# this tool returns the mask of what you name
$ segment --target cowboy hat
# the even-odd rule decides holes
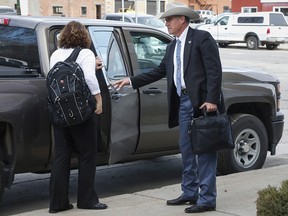
[[[161,14],[159,18],[162,19],[171,16],[185,16],[189,18],[191,20],[199,19],[199,14],[193,10],[187,7],[185,4],[181,3],[174,2],[174,3],[167,4],[166,8],[168,9],[163,13]]]

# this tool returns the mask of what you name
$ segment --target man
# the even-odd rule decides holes
[[[120,89],[125,85],[132,84],[133,88],[138,88],[158,80],[166,76],[167,80],[168,103],[169,109],[169,128],[179,126],[179,146],[182,157],[183,168],[182,183],[182,192],[181,196],[175,199],[167,201],[167,205],[183,205],[189,202],[192,206],[185,209],[185,213],[195,213],[209,211],[214,211],[216,208],[216,176],[217,156],[216,152],[207,153],[196,156],[192,151],[191,144],[188,132],[188,125],[191,121],[192,116],[196,117],[201,115],[201,109],[205,109],[209,112],[214,112],[217,108],[222,112],[223,108],[221,104],[221,89],[222,71],[218,48],[216,43],[212,37],[208,32],[192,29],[189,25],[189,20],[199,18],[199,14],[185,6],[171,8],[162,14],[160,18],[164,18],[169,33],[176,37],[167,47],[166,54],[159,66],[148,73],[144,73],[134,77],[123,79],[113,84]],[[180,45],[175,43],[179,40]]]

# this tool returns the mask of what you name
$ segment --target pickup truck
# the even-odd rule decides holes
[[[195,28],[208,31],[218,43],[220,47],[226,47],[230,44],[237,43],[246,43],[249,50],[250,49],[257,49],[260,45],[262,46],[266,45],[266,48],[271,50],[277,48],[279,44],[288,42],[288,25],[283,13],[279,12],[259,12],[255,13],[233,13],[223,14],[219,15],[219,19],[213,24],[207,24],[199,25]]]
[[[103,60],[104,66],[102,70],[95,72],[99,82],[103,99],[103,106],[104,112],[98,120],[101,127],[96,131],[98,139],[97,161],[98,165],[115,163],[179,153],[178,144],[178,128],[169,129],[167,122],[167,83],[166,78],[138,89],[133,89],[128,86],[119,90],[115,89],[110,85],[116,80],[146,72],[158,65],[165,54],[166,46],[173,40],[171,36],[157,29],[143,25],[104,20],[86,19],[78,19],[88,28],[92,41],[91,50]],[[0,156],[0,198],[6,188],[11,187],[15,174],[30,172],[38,173],[49,172],[53,158],[53,135],[47,112],[45,108],[47,94],[45,82],[49,67],[49,57],[57,48],[57,37],[63,26],[73,18],[45,17],[27,17],[2,15],[0,19]],[[227,112],[231,117],[233,136],[235,140],[235,149],[219,152],[218,171],[223,174],[239,172],[261,168],[265,162],[267,153],[275,154],[277,145],[282,136],[284,121],[284,116],[279,107],[280,95],[280,83],[278,79],[265,73],[241,69],[223,67],[223,92]],[[71,169],[77,169],[77,153],[71,159]]]

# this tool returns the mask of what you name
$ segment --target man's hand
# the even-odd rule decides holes
[[[111,85],[114,87],[118,90],[119,90],[125,85],[130,85],[130,79],[128,78],[124,78],[124,79],[117,81]]]
[[[201,109],[205,108],[207,112],[212,112],[217,110],[217,104],[214,104],[206,102],[204,103],[203,103],[199,109]]]

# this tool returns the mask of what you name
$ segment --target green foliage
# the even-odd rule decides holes
[[[278,188],[270,186],[270,185],[266,188],[259,191],[258,192],[258,197],[256,201],[257,215],[258,216],[288,216],[288,180],[284,180],[281,184],[281,187]]]

